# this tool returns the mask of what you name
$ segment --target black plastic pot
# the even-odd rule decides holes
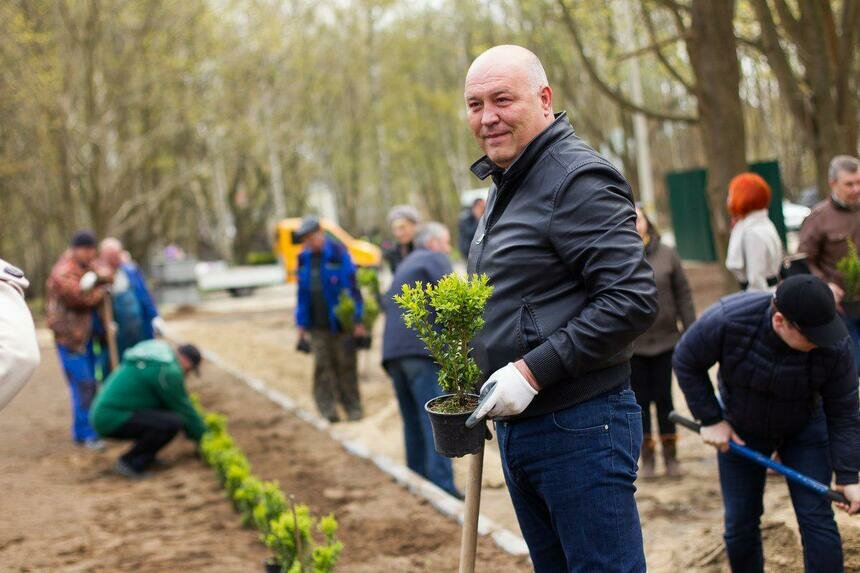
[[[860,318],[860,299],[851,299],[853,300],[842,299],[841,304],[842,308],[846,316],[853,319]]]
[[[430,408],[435,404],[453,395],[447,394],[430,400],[425,404],[425,408],[430,418],[433,433],[435,449],[441,455],[451,458],[461,457],[466,455],[478,453],[481,448],[487,432],[485,424],[481,423],[470,429],[465,426],[466,421],[472,412],[468,412],[452,414],[434,412]],[[478,395],[469,394],[477,403]]]
[[[279,563],[273,558],[268,558],[263,561],[264,569],[265,573],[281,573],[281,567]]]
[[[372,345],[372,335],[366,335],[364,336],[355,336],[355,344],[357,349],[360,350],[366,349],[370,349]]]

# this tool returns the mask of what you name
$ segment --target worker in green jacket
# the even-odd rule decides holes
[[[183,429],[191,440],[199,441],[205,429],[203,421],[191,402],[184,383],[184,375],[191,371],[197,372],[201,361],[199,349],[190,344],[181,345],[174,351],[167,342],[159,340],[149,340],[139,343],[125,352],[121,365],[108,378],[91,406],[90,421],[96,431],[103,437],[134,441],[134,445],[115,462],[114,469],[120,474],[129,478],[147,477],[146,469],[154,462],[157,453]]]

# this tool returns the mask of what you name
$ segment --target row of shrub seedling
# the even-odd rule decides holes
[[[202,457],[215,471],[220,482],[237,511],[241,514],[244,526],[253,526],[260,532],[262,541],[274,554],[275,565],[269,562],[266,569],[288,573],[327,573],[333,571],[343,548],[342,543],[336,539],[337,522],[333,515],[317,518],[312,515],[307,505],[294,503],[292,496],[287,500],[276,481],[263,481],[253,475],[250,463],[228,432],[226,418],[222,415],[204,411],[197,402],[196,406],[202,414],[207,429],[201,440],[200,449]]]

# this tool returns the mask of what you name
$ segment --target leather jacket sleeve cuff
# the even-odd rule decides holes
[[[700,422],[703,427],[710,426],[716,424],[720,422],[724,419],[721,413],[713,415],[701,418],[700,417]]]
[[[858,483],[858,472],[846,471],[841,471],[837,470],[835,473],[835,481],[837,485],[850,485]]]
[[[541,389],[551,385],[569,376],[560,357],[552,346],[549,341],[546,341],[523,356],[524,361],[532,373]]]

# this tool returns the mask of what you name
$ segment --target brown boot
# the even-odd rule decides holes
[[[677,457],[676,442],[677,444],[677,434],[667,434],[661,436],[662,451],[663,455],[666,476],[671,477],[680,477],[682,473]]]
[[[655,477],[655,441],[650,434],[645,434],[642,444],[640,455],[640,464],[638,475],[640,478],[647,479]]]

